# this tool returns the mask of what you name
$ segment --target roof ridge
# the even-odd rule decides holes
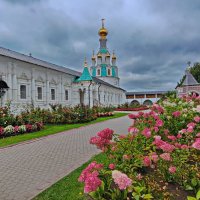
[[[39,61],[48,65],[49,65],[49,64],[54,66],[57,67],[64,68],[72,72],[78,73],[82,73],[81,72],[74,70],[70,68],[66,67],[56,64],[50,62],[45,60],[42,60],[42,59],[27,55],[23,53],[15,51],[16,50],[13,50],[6,48],[0,46],[0,50],[2,49],[3,50],[9,51],[10,53],[14,53],[20,55],[20,56],[24,56],[26,58],[32,59],[36,61]],[[31,63],[33,62],[29,61],[28,61],[18,58],[13,57],[16,59],[17,59],[27,62]],[[5,56],[11,57],[13,58],[12,56],[6,55],[3,54]],[[1,56],[2,54],[2,53],[1,51],[0,54]],[[40,66],[47,67],[42,65]],[[33,63],[34,64],[35,64],[37,63]],[[39,65],[41,64],[37,64],[38,65]]]

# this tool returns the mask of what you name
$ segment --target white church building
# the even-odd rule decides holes
[[[107,48],[106,41],[107,43],[106,35],[107,37],[108,31],[104,26],[103,19],[102,22],[102,26],[98,33],[100,37],[100,47],[96,55],[93,52],[92,59],[92,65],[90,68],[85,60],[82,73],[35,58],[30,55],[26,55],[4,48],[0,47],[0,86],[5,85],[9,87],[7,91],[0,87],[1,105],[5,105],[9,101],[11,102],[11,106],[22,106],[31,104],[37,107],[48,108],[50,104],[61,104],[67,106],[74,106],[80,104],[88,105],[91,107],[94,105],[110,106],[108,105],[116,106],[125,102],[126,100],[125,90],[119,87],[118,67],[116,65],[116,57],[114,53],[111,55]]]

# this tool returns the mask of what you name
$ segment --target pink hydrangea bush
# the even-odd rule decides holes
[[[151,186],[151,182],[148,177],[148,171],[155,173],[158,177],[162,178],[161,182],[174,182],[184,189],[190,187],[195,192],[200,185],[200,117],[194,108],[200,103],[200,98],[188,97],[181,98],[183,99],[170,98],[152,106],[149,112],[139,112],[136,114],[129,114],[129,117],[132,121],[132,125],[128,129],[128,134],[122,134],[120,135],[114,134],[112,130],[108,128],[97,133],[97,136],[91,138],[90,143],[103,151],[107,156],[109,163],[100,169],[96,169],[89,172],[84,170],[80,177],[89,177],[92,173],[92,178],[95,183],[93,186],[90,186],[90,181],[86,182],[86,179],[80,178],[85,184],[84,191],[92,195],[97,194],[105,199],[109,199],[113,195],[126,195],[124,196],[116,196],[116,199],[134,198],[134,195],[138,195],[136,189],[142,185],[151,192],[155,199],[164,199],[164,191],[161,193]],[[101,194],[102,187],[107,196]],[[141,189],[144,193],[139,194],[141,198],[143,194],[148,191]]]
[[[89,164],[87,168],[83,170],[79,178],[80,183],[81,182],[84,182],[85,184],[84,188],[84,192],[87,193],[94,191],[96,191],[99,186],[100,186],[102,182],[99,178],[98,175],[99,177],[99,170],[103,168],[103,165],[102,164],[98,164],[95,162],[93,162]]]
[[[114,181],[114,183],[118,186],[120,190],[124,190],[131,186],[132,182],[132,180],[125,174],[117,170],[113,170],[115,171],[112,171],[112,177]]]

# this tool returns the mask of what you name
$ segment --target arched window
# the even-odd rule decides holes
[[[195,91],[189,91],[189,96],[198,97],[200,95]]]
[[[111,70],[109,68],[108,70],[108,76],[112,75],[111,74]]]
[[[144,105],[149,106],[153,104],[154,103],[150,100],[148,99],[144,101],[143,104]]]
[[[139,106],[140,105],[139,101],[135,100],[134,99],[131,103],[131,105],[135,106]]]
[[[100,69],[97,69],[97,74],[99,77],[101,72]]]

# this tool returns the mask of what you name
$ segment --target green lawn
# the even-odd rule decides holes
[[[32,200],[86,200],[86,199],[83,192],[83,183],[78,182],[78,178],[80,175],[82,171],[91,161],[95,160],[99,163],[104,163],[105,165],[108,161],[105,154],[102,153],[95,156],[89,161],[69,174],[69,175],[63,178],[56,183],[52,185],[52,186],[41,193],[36,197]]]
[[[10,145],[16,144],[20,142],[27,141],[33,139],[38,138],[49,135],[64,131],[72,129],[77,128],[88,125],[112,119],[120,117],[127,115],[127,113],[115,113],[115,115],[110,117],[106,117],[98,118],[96,120],[86,123],[61,125],[45,125],[44,129],[40,131],[37,132],[20,135],[15,136],[6,138],[0,139],[0,147],[4,147]]]

